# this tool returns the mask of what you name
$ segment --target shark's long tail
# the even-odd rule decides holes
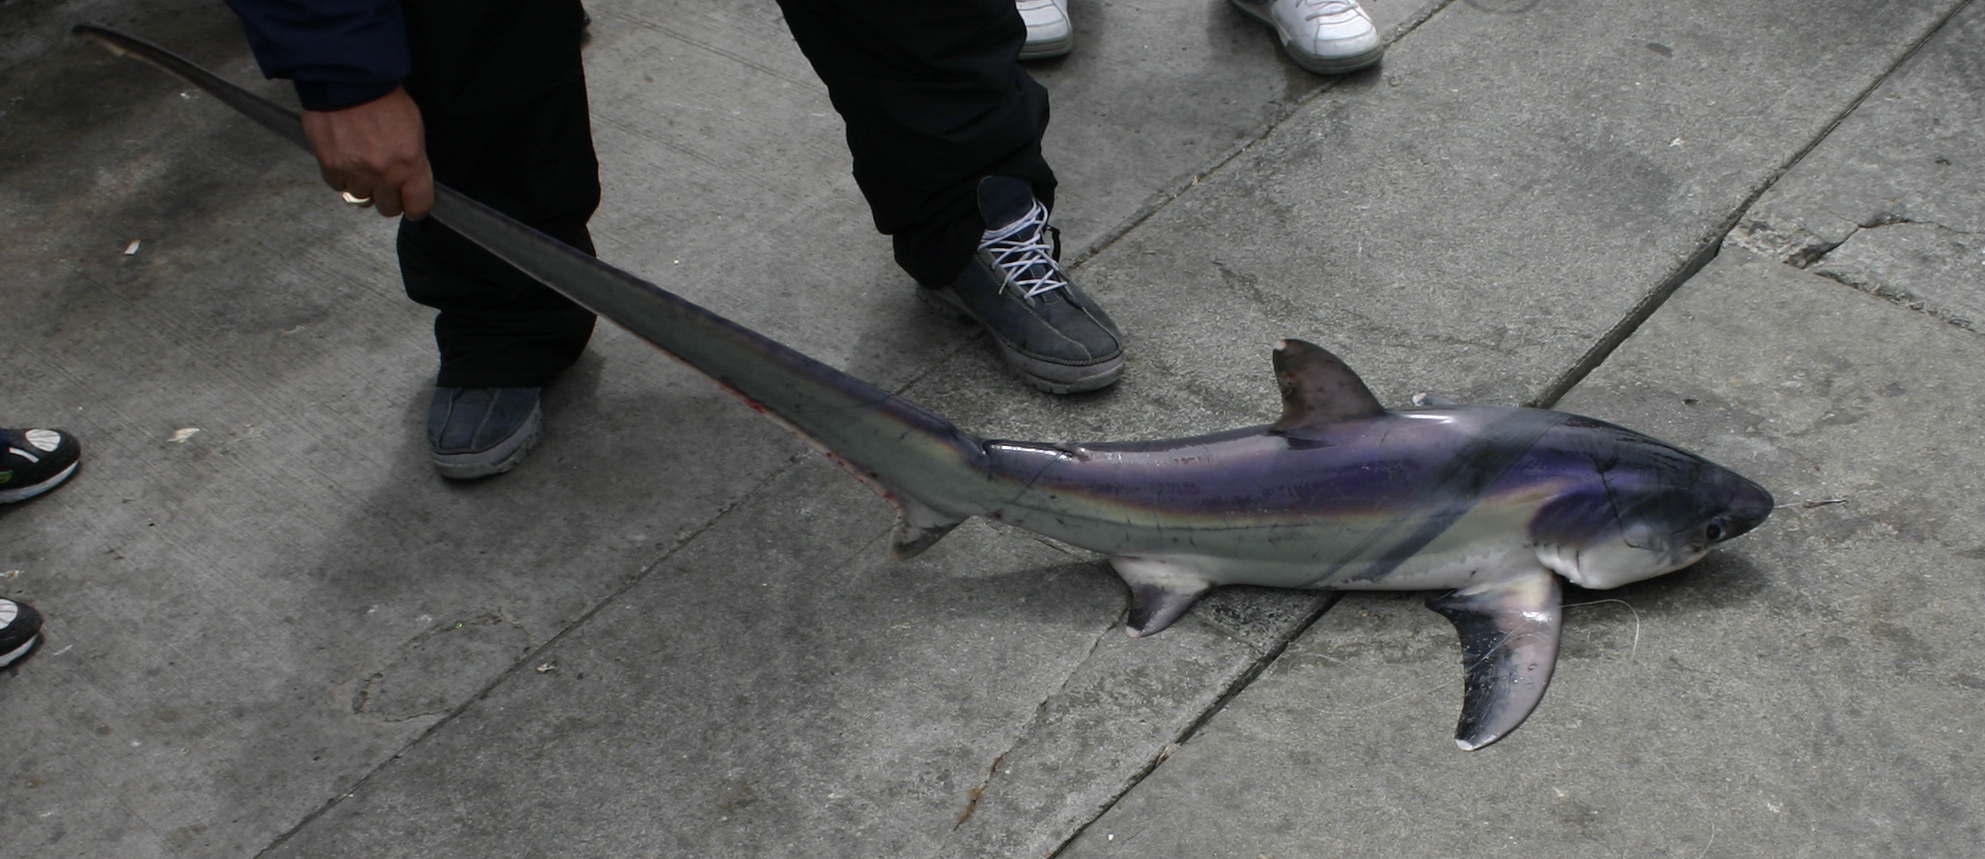
[[[645,281],[576,250],[438,183],[431,216],[533,277],[707,375],[751,406],[793,429],[888,498],[900,511],[892,550],[899,558],[917,554],[976,511],[967,501],[974,483],[982,484],[986,457],[982,440],[962,432],[941,416],[813,359]],[[73,31],[121,55],[132,55],[182,78],[306,150],[309,146],[297,115],[235,85],[157,45],[109,29],[79,24]]]

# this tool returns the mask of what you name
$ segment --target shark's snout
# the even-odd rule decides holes
[[[1726,503],[1726,523],[1722,533],[1713,542],[1719,542],[1740,536],[1754,529],[1765,521],[1775,507],[1775,499],[1764,487],[1739,475],[1729,472],[1729,499]]]

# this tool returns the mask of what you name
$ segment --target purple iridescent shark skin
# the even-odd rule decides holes
[[[439,188],[432,216],[561,292],[714,379],[755,408],[786,424],[884,495],[899,511],[892,554],[915,556],[972,515],[994,519],[1104,554],[1130,587],[1130,634],[1150,635],[1172,623],[1207,589],[1224,583],[1335,590],[1442,590],[1428,605],[1454,622],[1463,645],[1466,681],[1456,743],[1472,751],[1509,734],[1540,701],[1555,663],[1561,618],[1560,581],[1604,589],[1678,570],[1766,520],[1774,499],[1757,484],[1689,452],[1608,423],[1555,411],[1422,402],[1414,408],[1387,410],[1337,356],[1307,342],[1284,340],[1272,355],[1285,411],[1275,424],[1177,440],[1123,443],[1051,444],[982,440],[943,418],[543,236],[447,188]],[[294,142],[305,143],[296,116],[146,42],[99,28],[78,26],[77,33],[178,74]]]

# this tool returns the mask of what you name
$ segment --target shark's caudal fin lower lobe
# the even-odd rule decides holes
[[[432,217],[533,277],[707,375],[755,409],[772,416],[824,450],[895,504],[901,517],[893,548],[899,556],[914,555],[976,511],[961,501],[981,479],[985,457],[983,441],[962,432],[940,416],[813,359],[545,235],[438,183]],[[156,45],[104,28],[80,25],[73,31],[119,54],[139,58],[188,81],[295,144],[309,146],[296,114],[265,100]]]

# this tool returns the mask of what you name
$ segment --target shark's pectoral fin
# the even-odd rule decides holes
[[[1464,650],[1465,688],[1463,710],[1457,727],[1456,742],[1464,750],[1475,750],[1501,739],[1523,722],[1543,697],[1556,661],[1561,623],[1560,586],[1557,576],[1543,570],[1494,585],[1465,588],[1430,600],[1427,606],[1447,617],[1456,627]]]
[[[890,552],[895,560],[906,560],[920,554],[968,518],[942,512],[914,498],[901,493],[885,489],[882,494],[897,508],[898,518],[892,535]]]
[[[1143,558],[1118,556],[1109,558],[1113,567],[1130,588],[1132,600],[1127,626],[1128,633],[1134,637],[1148,636],[1163,630],[1179,618],[1212,585],[1209,580],[1188,568],[1173,562]]]

